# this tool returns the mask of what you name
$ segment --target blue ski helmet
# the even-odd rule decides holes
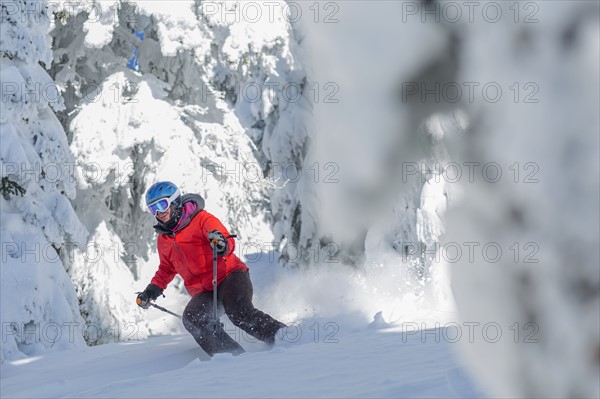
[[[169,222],[164,223],[160,222],[164,227],[171,228],[175,226],[179,220],[181,213],[182,202],[181,199],[182,194],[178,187],[174,183],[167,181],[163,181],[153,184],[147,191],[145,197],[146,205],[151,213],[156,216],[158,212],[164,212],[168,210],[173,202],[176,206],[171,209]]]
[[[173,183],[169,181],[162,181],[154,184],[147,190],[145,197],[146,205],[148,206],[156,202],[161,199],[169,199],[175,196],[173,200],[168,201],[169,205],[176,199],[181,195],[179,188]],[[167,209],[161,210],[163,211]]]

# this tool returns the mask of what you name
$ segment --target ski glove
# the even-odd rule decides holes
[[[150,305],[150,301],[157,299],[163,292],[161,288],[154,284],[149,284],[144,291],[139,293],[137,297],[136,302],[139,306],[145,309],[148,309]]]
[[[211,247],[214,250],[216,247],[216,252],[218,256],[223,256],[227,253],[228,247],[227,241],[221,232],[217,230],[212,230],[214,231],[209,232],[208,237]]]

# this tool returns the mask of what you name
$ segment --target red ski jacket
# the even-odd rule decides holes
[[[204,291],[212,291],[213,269],[213,253],[208,238],[208,233],[214,230],[219,230],[225,238],[230,235],[228,231],[216,217],[202,209],[204,205],[202,198],[196,195],[188,195],[196,197],[192,201],[197,205],[197,209],[190,215],[183,217],[183,227],[176,228],[174,232],[169,232],[156,226],[154,227],[159,233],[157,244],[160,262],[159,268],[151,282],[164,290],[177,274],[181,275],[189,295],[194,296]],[[227,238],[228,249],[227,254],[217,259],[217,285],[228,275],[237,270],[248,270],[248,268],[233,252],[235,248],[235,242],[233,238]],[[190,201],[185,195],[183,199],[185,203]],[[200,198],[201,204],[194,200]]]

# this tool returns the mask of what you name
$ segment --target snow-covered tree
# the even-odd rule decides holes
[[[293,23],[295,19],[283,1],[259,3],[260,18],[253,18],[242,2],[212,2],[200,8],[201,14],[212,34],[212,56],[205,68],[209,81],[214,88],[224,93],[224,99],[230,105],[256,147],[255,156],[270,187],[268,192],[269,218],[274,236],[274,249],[279,249],[284,263],[306,263],[306,256],[299,256],[291,262],[287,248],[291,246],[305,248],[311,244],[301,232],[314,222],[309,216],[302,217],[302,199],[307,196],[305,159],[309,143],[309,123],[311,115],[311,99],[303,52],[297,43],[300,39]]]
[[[446,58],[445,49],[450,41],[443,30],[414,20],[398,24],[397,17],[402,15],[402,4],[390,2],[356,2],[340,5],[333,17],[337,22],[328,24],[306,17],[299,28],[303,34],[302,46],[311,65],[310,78],[323,86],[330,84],[338,89],[332,102],[322,98],[314,103],[314,130],[305,163],[311,174],[306,181],[299,214],[304,238],[300,244],[307,254],[310,243],[320,242],[324,251],[317,257],[321,262],[330,260],[361,267],[366,263],[398,263],[398,267],[411,269],[416,279],[425,279],[431,265],[421,256],[427,246],[434,247],[443,231],[443,213],[452,194],[439,178],[439,168],[434,167],[448,160],[443,136],[452,136],[464,128],[464,117],[459,111],[459,105],[445,109],[402,97],[403,82],[419,85],[423,81],[436,78],[434,67]],[[375,25],[368,24],[362,29],[356,29],[364,21],[380,21]],[[308,16],[315,17],[314,8],[303,9]],[[419,43],[404,38],[419,37]],[[315,175],[314,167],[321,173]]]
[[[479,169],[473,184],[464,178],[461,183],[464,194],[459,206],[450,211],[446,237],[458,243],[475,242],[480,245],[471,261],[466,255],[452,266],[454,294],[462,320],[473,323],[496,323],[502,330],[502,339],[495,342],[494,333],[462,345],[471,369],[492,395],[507,397],[599,397],[600,354],[599,193],[599,130],[600,84],[598,76],[600,16],[599,4],[592,2],[501,3],[504,18],[494,24],[481,18],[471,23],[448,24],[447,29],[458,37],[456,82],[494,83],[503,89],[503,95],[494,102],[480,95],[464,106],[472,123],[460,146],[456,146],[451,156],[458,161],[499,165],[502,175],[497,177],[495,170],[486,175]],[[497,255],[481,253],[480,249],[488,243],[503,251]],[[515,9],[522,10],[519,19],[515,22]]]
[[[43,1],[2,2],[0,32],[0,78],[2,86],[2,95],[0,123],[2,180],[0,188],[2,247],[1,280],[3,341],[1,359],[16,358],[49,350],[84,346],[82,322],[74,287],[63,266],[63,260],[71,254],[76,244],[81,245],[87,233],[75,213],[69,201],[75,197],[74,158],[70,153],[65,133],[55,113],[64,107],[60,93],[45,69],[50,67],[52,59],[49,34],[50,20]]]
[[[143,193],[157,179],[169,179],[180,185],[185,192],[198,192],[207,200],[207,209],[221,218],[238,237],[238,254],[276,249],[270,224],[294,212],[289,204],[298,202],[294,187],[282,178],[282,164],[300,168],[305,134],[301,117],[308,107],[302,92],[304,74],[295,54],[293,32],[288,22],[280,16],[274,25],[267,20],[253,21],[243,18],[231,21],[201,4],[183,2],[120,2],[107,6],[99,2],[94,7],[66,4],[59,12],[52,34],[55,48],[52,74],[67,99],[61,118],[77,161],[78,196],[73,205],[91,234],[88,248],[99,246],[103,249],[102,266],[90,273],[94,265],[85,252],[78,252],[69,270],[77,286],[87,324],[102,324],[106,330],[123,318],[139,320],[139,312],[131,307],[134,298],[123,297],[120,292],[136,283],[142,290],[156,264],[152,263],[154,247],[153,219],[143,206]],[[135,47],[137,51],[136,71],[127,66]],[[280,242],[292,227],[290,221],[278,236]],[[122,285],[106,283],[118,274]],[[230,3],[210,3],[217,7],[231,7]],[[253,89],[258,90],[258,97],[250,97]],[[290,94],[299,97],[289,101]]]
[[[202,183],[188,184],[192,190],[207,190],[209,180],[225,195],[214,203],[225,211],[230,225],[239,226],[243,240],[264,241],[264,223],[248,223],[250,215],[256,215],[259,208],[265,210],[269,202],[279,209],[283,204],[297,201],[292,185],[287,183],[282,172],[284,167],[299,168],[305,140],[305,129],[300,115],[307,110],[307,101],[301,94],[305,77],[297,57],[292,29],[279,10],[274,25],[267,14],[260,21],[250,21],[246,18],[229,19],[220,12],[237,5],[211,1],[217,12],[207,6],[197,6],[192,2],[180,2],[165,8],[162,2],[141,2],[135,4],[136,18],[128,19],[130,9],[124,2],[118,19],[103,18],[94,25],[81,22],[81,18],[70,16],[74,21],[63,26],[58,23],[53,33],[56,46],[54,71],[57,80],[75,101],[66,109],[73,116],[64,118],[67,125],[88,102],[91,110],[98,99],[108,96],[115,98],[121,95],[120,90],[133,91],[123,96],[136,104],[140,94],[136,74],[125,69],[124,57],[129,57],[135,44],[139,46],[139,66],[144,76],[154,76],[163,83],[167,101],[181,113],[181,120],[194,131],[198,140],[206,140],[202,148],[215,150],[201,157],[193,156],[181,157],[202,166],[195,175],[202,178]],[[139,197],[147,186],[143,184],[131,184],[126,180],[139,181],[139,173],[150,175],[141,161],[147,154],[155,137],[148,134],[145,143],[134,140],[127,144],[131,159],[112,160],[113,165],[101,172],[107,177],[115,167],[121,167],[121,183],[138,201],[123,208],[121,199],[110,205],[115,228],[120,237],[128,241],[147,243],[149,238],[134,221],[150,219],[140,212]],[[233,128],[241,130],[252,139],[218,137],[215,142],[199,123],[210,123],[213,131],[229,112],[238,121]],[[115,69],[123,69],[127,78],[105,84],[92,95],[82,92],[83,86],[102,83]],[[111,204],[118,192],[114,183],[104,184],[103,178],[99,182],[112,192]],[[131,31],[145,31],[145,39],[137,42]],[[237,147],[249,146],[251,151],[246,155],[237,155]],[[289,223],[279,236],[287,235],[291,228]],[[243,196],[239,196],[238,186],[244,186]],[[104,37],[104,43],[88,38]],[[135,168],[127,176],[122,169]],[[105,191],[100,197],[106,198],[109,192]],[[293,209],[287,209],[284,213],[293,213]],[[263,140],[265,130],[269,138]],[[246,200],[250,207],[241,205]],[[103,36],[97,31],[110,33]],[[79,142],[87,142],[82,136]]]

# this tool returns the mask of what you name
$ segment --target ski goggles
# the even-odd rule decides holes
[[[176,200],[181,194],[180,190],[179,189],[171,196],[167,198],[162,198],[155,201],[147,205],[149,210],[153,216],[156,216],[158,212],[164,212],[168,210],[172,202]]]

